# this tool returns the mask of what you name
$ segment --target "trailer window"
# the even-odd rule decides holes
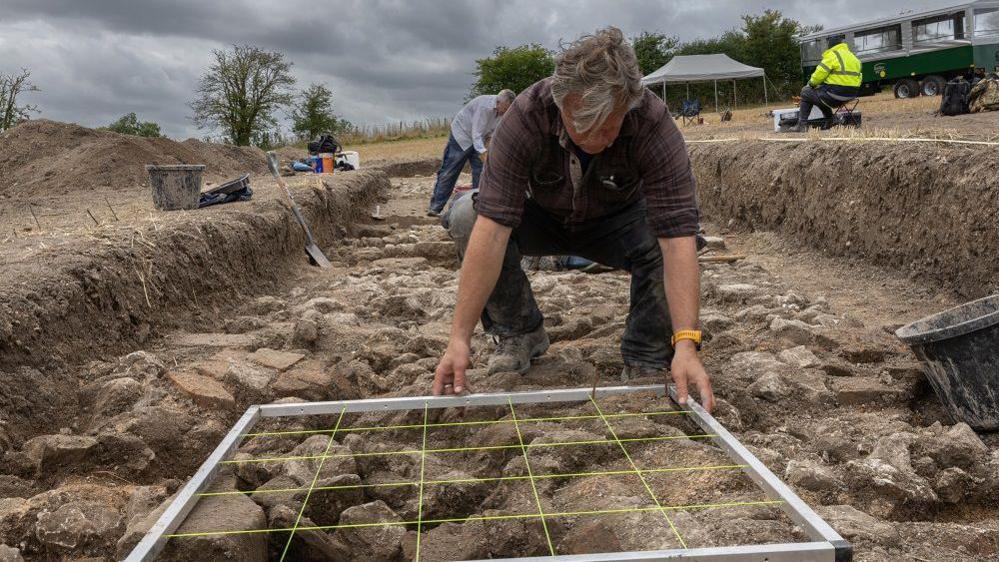
[[[999,34],[999,8],[990,8],[988,9],[979,9],[975,10],[974,32],[976,36],[980,36],[995,35]]]
[[[956,39],[964,39],[964,12],[913,21],[912,25],[913,29],[914,43],[927,43],[941,40]]]
[[[802,61],[805,62],[816,62],[821,61],[823,52],[822,41],[820,38],[815,40],[807,41],[801,43]]]
[[[898,50],[902,49],[901,34],[901,25],[894,25],[855,33],[854,42],[858,53],[864,53],[866,54]]]

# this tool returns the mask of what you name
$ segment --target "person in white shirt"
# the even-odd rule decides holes
[[[477,189],[482,166],[480,155],[486,154],[486,138],[490,137],[501,117],[512,104],[516,96],[512,90],[504,89],[496,95],[482,95],[473,99],[465,105],[452,121],[451,132],[442,160],[442,165],[438,173],[428,211],[428,216],[439,216],[450,198],[457,180],[466,163],[470,163],[472,171],[472,188]]]

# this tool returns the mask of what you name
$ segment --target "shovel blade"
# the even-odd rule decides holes
[[[320,268],[327,268],[331,267],[331,264],[320,248],[313,243],[311,243],[306,245],[305,249],[310,258],[310,261]]]

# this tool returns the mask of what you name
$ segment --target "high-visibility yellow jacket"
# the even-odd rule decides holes
[[[823,84],[852,87],[860,87],[862,81],[861,62],[849,49],[847,43],[839,43],[824,52],[822,60],[817,67],[810,78],[809,83],[813,88]]]

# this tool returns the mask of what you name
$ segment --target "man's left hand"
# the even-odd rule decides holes
[[[671,365],[671,374],[677,390],[677,398],[680,405],[685,406],[689,395],[688,388],[691,385],[697,388],[701,404],[709,413],[713,410],[715,402],[709,376],[706,371],[697,354],[696,347],[692,341],[684,340],[676,343],[674,358]]]

